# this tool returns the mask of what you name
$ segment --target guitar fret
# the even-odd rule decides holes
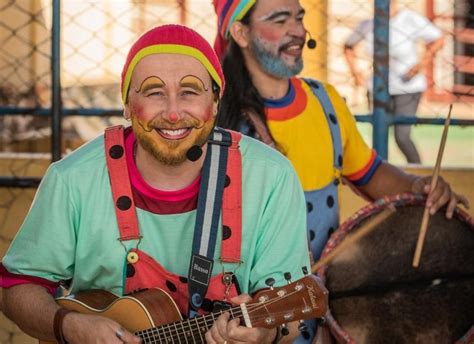
[[[196,316],[194,319],[196,321],[197,329],[198,333],[200,337],[201,343],[204,343],[202,336],[201,331],[200,325],[198,320]],[[206,330],[207,332],[207,329]]]
[[[183,331],[184,337],[186,344],[189,344],[187,338],[188,337],[186,331],[184,327],[184,323],[182,322],[180,322],[181,326]],[[178,338],[180,338],[180,336],[178,333]]]
[[[180,337],[176,323],[173,323],[177,336],[178,340],[178,344],[181,344],[181,340]]]
[[[158,335],[159,341],[159,343],[162,343],[160,329],[156,329],[158,330],[156,331]],[[166,337],[164,334],[165,339],[166,341]]]
[[[166,343],[175,343],[173,338],[171,328],[171,324],[169,324],[165,327],[167,327],[169,331],[169,337],[166,338]],[[170,338],[171,342],[169,340]]]
[[[196,343],[194,336],[194,332],[191,325],[190,319],[187,319],[187,320],[189,331],[186,332],[187,337],[189,337],[193,339],[193,344],[197,344]]]

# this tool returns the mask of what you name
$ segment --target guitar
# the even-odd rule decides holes
[[[263,290],[257,293],[251,301],[232,308],[209,314],[183,320],[179,311],[172,298],[163,290],[156,288],[147,289],[128,296],[120,297],[108,292],[100,290],[83,292],[75,296],[62,297],[56,300],[60,306],[85,314],[92,314],[104,316],[118,322],[125,328],[141,338],[143,343],[205,343],[205,334],[211,327],[219,315],[226,311],[230,313],[232,318],[240,318],[242,326],[272,328],[288,322],[325,316],[328,305],[328,292],[318,277],[309,275],[285,286]],[[40,344],[54,343],[40,340]]]

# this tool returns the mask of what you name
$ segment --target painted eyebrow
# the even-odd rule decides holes
[[[206,88],[203,81],[198,77],[194,75],[185,75],[180,81],[180,86],[183,87],[189,87],[197,91],[203,92],[204,91],[208,91],[209,89],[209,87]],[[191,81],[186,81],[187,78],[192,78],[199,82],[199,83]],[[200,86],[199,84],[200,82]]]
[[[145,92],[151,89],[158,88],[164,88],[166,84],[162,79],[156,76],[150,76],[145,79],[141,84],[139,88],[135,88],[135,92],[137,93],[141,92]],[[151,81],[150,83],[150,79],[159,79],[156,81]]]

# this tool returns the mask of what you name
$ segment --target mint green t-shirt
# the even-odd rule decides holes
[[[136,246],[136,241],[125,241],[126,248],[118,241],[119,235],[104,151],[104,138],[100,136],[49,167],[26,218],[3,260],[4,267],[11,273],[38,277],[55,282],[72,279],[71,293],[92,289],[104,289],[120,295],[124,292],[126,251]],[[309,265],[306,231],[306,206],[301,186],[289,161],[278,152],[251,138],[243,136],[240,143],[242,158],[242,263],[238,267],[234,264],[225,264],[224,269],[220,261],[221,245],[220,229],[216,245],[213,275],[234,270],[242,292],[251,294],[265,287],[264,281],[270,277],[276,279],[276,285],[286,285],[283,274],[290,271],[294,280],[303,277],[301,268]],[[191,254],[196,211],[169,215],[155,214],[136,208],[142,239],[138,248],[151,256],[170,272],[183,276],[187,275]]]

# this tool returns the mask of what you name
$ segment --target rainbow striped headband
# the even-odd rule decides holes
[[[229,35],[230,28],[233,23],[242,19],[248,12],[256,2],[256,0],[244,0],[240,1],[224,0],[214,0],[214,4],[215,8],[218,18],[218,28],[219,32],[223,38],[228,39]]]

